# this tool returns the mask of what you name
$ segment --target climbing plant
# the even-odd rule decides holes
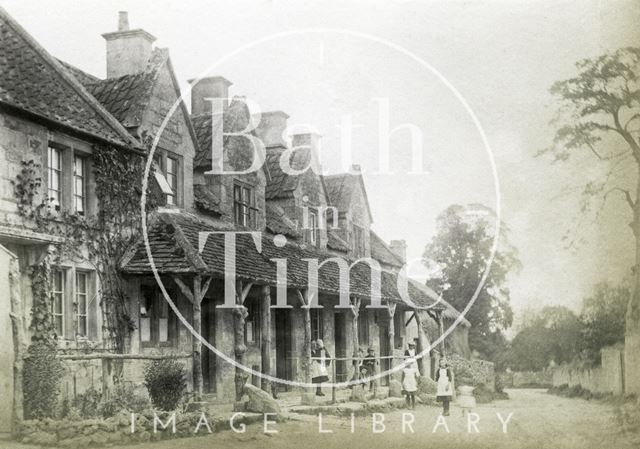
[[[41,165],[31,160],[23,162],[23,168],[14,181],[14,191],[17,201],[19,214],[31,222],[37,231],[59,236],[61,241],[56,248],[55,258],[59,261],[66,259],[86,261],[94,266],[100,281],[100,303],[103,316],[104,337],[116,351],[123,352],[126,337],[135,327],[129,311],[125,282],[120,272],[119,265],[122,259],[139,238],[141,227],[140,200],[145,159],[139,154],[106,146],[94,146],[91,158],[91,164],[98,206],[95,214],[83,216],[64,209],[56,209],[48,198],[38,201],[42,196]],[[48,263],[44,263],[33,270],[34,300],[31,329],[36,340],[46,340],[53,332],[49,278],[50,269]],[[151,189],[148,196],[147,211],[154,209],[161,199],[157,189]]]

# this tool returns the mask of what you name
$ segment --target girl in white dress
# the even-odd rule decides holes
[[[416,364],[413,359],[409,359],[409,363],[407,365],[402,371],[402,382],[403,392],[406,396],[406,400],[407,408],[415,409],[415,396],[418,389],[418,380],[419,372],[416,368]]]
[[[437,401],[443,403],[443,416],[449,416],[449,407],[452,396],[452,380],[453,380],[451,371],[445,359],[441,358],[439,362],[439,368],[436,372],[435,379],[437,383]]]

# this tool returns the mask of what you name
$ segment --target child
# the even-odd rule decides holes
[[[435,379],[437,383],[437,401],[443,403],[443,416],[449,416],[449,408],[452,395],[452,374],[445,359],[441,358],[439,362],[439,368],[436,372]]]
[[[368,347],[367,355],[364,359],[362,365],[366,370],[366,378],[370,378],[375,375],[376,371],[376,366],[378,362],[376,358],[374,348]],[[374,391],[374,395],[377,391],[377,384],[375,380],[369,380],[369,391]]]
[[[463,386],[465,385],[459,387],[460,394],[459,399],[459,404],[462,409],[462,416],[464,416],[470,411],[476,407],[476,402],[475,398],[473,394],[474,387],[470,386]]]
[[[402,382],[403,392],[406,396],[406,400],[407,408],[415,409],[415,397],[418,387],[418,379],[419,373],[416,367],[415,361],[412,359],[408,359],[410,360],[402,371]]]
[[[312,352],[311,354],[313,359],[312,364],[312,382],[317,385],[316,392],[316,396],[325,396],[321,386],[323,382],[327,382],[329,380],[327,368],[330,363],[330,355],[324,346],[323,341],[319,339],[315,341],[315,348],[312,341]]]

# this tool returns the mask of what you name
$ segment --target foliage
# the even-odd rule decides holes
[[[100,405],[101,414],[104,418],[108,418],[114,416],[119,413],[124,411],[134,413],[139,413],[150,408],[151,404],[149,398],[146,394],[142,394],[135,388],[119,382],[115,387],[108,398],[103,400]]]
[[[512,342],[509,352],[509,367],[517,371],[536,371],[541,370],[549,366],[551,362],[559,364],[571,361],[581,353],[583,326],[576,314],[564,306],[546,306],[539,312],[532,314],[521,330],[517,333]]]
[[[92,387],[77,395],[75,402],[75,406],[82,418],[97,418],[102,416],[100,408],[102,400],[102,393]]]
[[[492,216],[491,211],[480,205],[482,214],[468,214],[473,210],[457,205],[451,205],[437,219],[437,234],[426,247],[423,256],[423,262],[434,276],[426,282],[428,286],[442,294],[443,298],[460,312],[465,308],[480,285],[482,277],[491,259],[494,241],[493,226],[489,220]],[[469,334],[470,348],[479,352],[486,359],[493,360],[505,342],[501,332],[512,324],[513,316],[510,304],[510,293],[505,284],[509,273],[519,267],[516,250],[509,245],[503,226],[503,233],[500,237],[501,245],[495,252],[489,273],[474,303],[465,316],[471,324]]]
[[[627,285],[613,286],[605,282],[596,285],[593,295],[584,300],[580,318],[584,325],[582,344],[584,348],[586,358],[594,363],[598,363],[600,359],[600,350],[604,347],[613,345],[624,341],[625,317],[630,296],[630,290]]]
[[[617,406],[614,410],[614,420],[619,427],[622,433],[634,436],[640,445],[640,402],[636,401],[629,401]]]
[[[62,363],[56,357],[55,349],[47,342],[35,342],[29,346],[24,363],[23,382],[24,406],[24,414],[26,419],[31,419],[53,417],[56,411],[60,386],[60,379],[63,373]]]
[[[105,334],[118,352],[123,351],[125,338],[134,327],[134,323],[128,310],[125,284],[119,269],[119,263],[140,234],[140,197],[142,190],[142,178],[144,170],[144,160],[140,155],[110,147],[95,146],[91,158],[98,207],[95,215],[83,216],[65,209],[56,210],[47,198],[38,203],[40,196],[42,167],[32,160],[23,162],[23,168],[13,183],[20,214],[35,224],[37,230],[62,237],[63,243],[59,246],[57,255],[59,259],[68,258],[86,261],[93,264],[100,279],[101,292],[101,309],[104,315]],[[149,194],[146,211],[152,210],[158,203],[158,194]]]
[[[455,384],[459,386],[466,385],[477,387],[481,385],[491,385],[494,381],[494,369],[492,363],[482,360],[469,360],[457,355],[453,354],[447,357],[447,361],[455,379]]]
[[[32,313],[30,327],[32,341],[53,345],[55,341],[55,328],[51,311],[52,303],[50,283],[51,276],[51,270],[49,262],[49,258],[45,257],[41,264],[32,267],[31,284],[33,298],[32,303]]]
[[[144,374],[145,381],[144,382],[152,402],[155,407],[162,410],[171,411],[177,408],[186,389],[186,382],[184,365],[174,359],[162,359],[160,360],[154,360],[145,367]]]
[[[595,198],[600,198],[603,206],[609,195],[615,194],[628,205],[633,218],[631,226],[636,243],[636,261],[640,260],[640,198],[634,198],[633,191],[640,192],[640,178],[637,171],[640,166],[640,145],[637,134],[640,123],[640,48],[628,47],[612,51],[591,59],[585,59],[576,63],[577,75],[571,78],[559,81],[552,85],[550,91],[559,101],[558,113],[552,124],[556,129],[552,145],[538,153],[551,154],[555,161],[567,161],[579,157],[580,173],[595,173],[596,171],[584,166],[585,156],[600,164],[603,169],[598,176],[591,175],[583,181],[581,212],[585,215],[590,210]],[[635,269],[632,290],[634,299],[630,302],[628,326],[640,328],[640,269]],[[577,233],[573,228],[568,230],[565,238],[569,246],[575,246]],[[588,220],[576,220],[580,223]]]

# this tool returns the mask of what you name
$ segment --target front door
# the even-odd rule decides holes
[[[275,309],[275,315],[276,349],[276,374],[277,378],[287,380],[293,380],[292,357],[292,345],[291,318],[289,310],[281,309]],[[289,391],[291,387],[285,384],[278,384],[278,390],[283,391]]]
[[[346,358],[346,324],[345,313],[334,313],[334,324],[335,346],[336,358]],[[336,372],[336,382],[343,382],[347,380],[348,373],[347,368],[347,362],[344,360],[339,360],[335,362]]]
[[[209,394],[216,393],[216,355],[210,349],[203,345],[201,354],[203,377],[203,384],[204,392]],[[202,304],[202,337],[213,346],[215,347],[215,307],[214,300],[209,298],[204,298]]]

